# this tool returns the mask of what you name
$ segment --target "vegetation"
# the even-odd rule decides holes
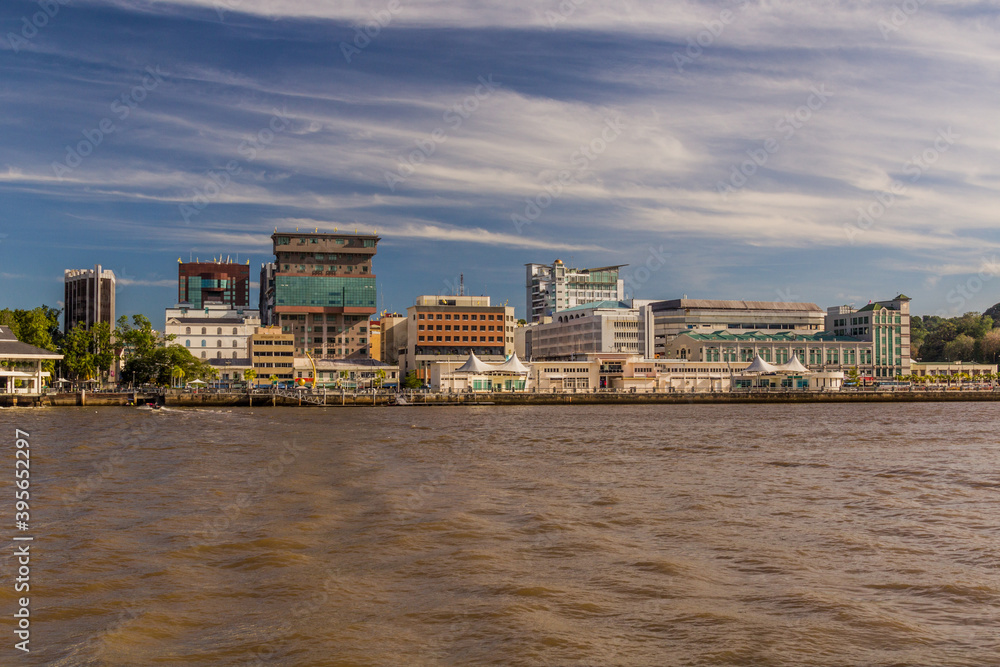
[[[911,356],[922,361],[963,361],[989,363],[996,363],[1000,354],[1000,330],[994,327],[1000,324],[1000,320],[996,320],[988,313],[1000,311],[1000,303],[982,315],[972,312],[953,318],[943,318],[939,316],[911,316]]]
[[[403,387],[406,389],[420,389],[423,385],[422,381],[418,378],[415,371],[411,371],[404,377]]]
[[[62,346],[63,338],[59,322],[61,311],[57,309],[43,305],[32,310],[12,309],[0,309],[0,325],[7,326],[19,341],[54,352],[58,352]],[[43,370],[55,373],[55,362],[49,360],[42,363]]]
[[[61,352],[64,356],[62,365],[68,375],[76,379],[86,380],[91,379],[106,380],[115,359],[115,353],[112,343],[112,335],[110,327],[106,322],[98,322],[88,329],[82,324],[78,324],[65,335]]]

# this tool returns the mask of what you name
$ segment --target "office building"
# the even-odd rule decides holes
[[[826,313],[814,303],[692,299],[682,298],[650,303],[647,308],[645,346],[644,354],[649,358],[670,356],[668,348],[673,338],[682,333],[700,333],[705,334],[723,331],[730,333],[744,333],[749,331],[790,332],[813,334],[825,331]]]
[[[382,362],[395,365],[399,363],[400,350],[406,348],[407,338],[407,327],[408,317],[399,313],[384,313],[380,319],[381,339],[380,343],[381,351],[380,358]]]
[[[257,327],[249,338],[249,350],[251,366],[257,375],[252,384],[256,386],[269,386],[273,383],[290,383],[294,380],[295,346],[293,334],[282,332],[280,327],[273,326],[269,327]]]
[[[640,311],[627,301],[601,301],[573,307],[558,312],[551,318],[545,317],[543,322],[523,327],[524,346],[523,351],[526,360],[570,360],[577,359],[588,353],[611,353],[642,354]]]
[[[96,265],[94,269],[67,269],[64,273],[65,286],[64,331],[68,332],[78,323],[89,329],[95,322],[106,322],[113,331],[116,323],[115,310],[115,297],[116,279],[113,271],[102,269],[101,265]]]
[[[232,365],[233,360],[246,362],[249,358],[248,341],[249,337],[260,324],[258,311],[239,308],[232,308],[223,304],[209,304],[199,308],[195,308],[185,303],[166,309],[164,334],[174,336],[173,344],[183,345],[197,358],[205,360],[228,359]]]
[[[227,305],[234,308],[247,308],[250,304],[249,300],[250,274],[249,260],[246,265],[220,260],[210,262],[183,262],[178,259],[178,303],[186,303],[197,309],[207,305]]]
[[[891,300],[870,303],[857,310],[850,306],[839,306],[828,309],[825,328],[837,335],[854,337],[869,344],[872,351],[872,369],[876,378],[892,378],[898,375],[909,375],[911,371],[910,348],[910,298],[902,294]]]
[[[368,321],[376,311],[376,286],[372,263],[379,238],[373,234],[359,234],[280,232],[272,235],[275,256],[273,324],[279,325],[283,333],[293,334],[295,353],[302,356],[308,353],[315,358],[367,358],[369,347]]]
[[[258,309],[260,313],[261,322],[262,326],[271,326],[275,324],[274,317],[274,309],[275,273],[276,265],[272,262],[262,263],[259,278]]]
[[[514,330],[516,326],[513,307],[491,305],[489,296],[419,296],[414,306],[407,308],[407,328],[405,352],[400,355],[399,364],[403,376],[412,371],[424,382],[428,382],[430,364],[435,361],[465,360],[472,352],[485,361],[503,361],[514,352]]]
[[[543,318],[553,316],[556,312],[598,301],[624,301],[624,281],[619,278],[619,269],[626,265],[611,266],[589,269],[579,269],[566,267],[558,258],[552,265],[536,264],[526,264],[526,321],[531,322],[541,322]]]

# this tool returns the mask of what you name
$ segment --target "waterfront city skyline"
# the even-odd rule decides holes
[[[383,239],[376,263],[380,309],[404,311],[419,294],[448,293],[463,272],[467,292],[509,302],[523,318],[523,264],[561,260],[578,267],[626,264],[625,277],[659,252],[670,257],[632,296],[669,300],[680,296],[861,304],[902,292],[913,297],[917,313],[981,311],[999,300],[991,287],[998,236],[991,214],[998,184],[996,124],[995,13],[975,4],[903,7],[887,2],[849,9],[841,3],[679,3],[667,14],[654,3],[510,3],[486,11],[464,2],[433,9],[426,3],[299,3],[197,0],[58,3],[41,26],[38,3],[16,0],[0,7],[6,107],[0,164],[0,263],[9,308],[61,302],[63,269],[105,266],[118,276],[118,314],[156,314],[176,300],[176,258],[228,256],[250,261],[252,276],[269,259],[272,229],[377,231]]]

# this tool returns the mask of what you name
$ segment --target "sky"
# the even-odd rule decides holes
[[[421,294],[454,294],[462,274],[467,294],[485,294],[525,315],[524,263],[562,261],[579,268],[622,264],[629,296],[645,299],[712,298],[814,302],[823,307],[910,295],[913,313],[954,316],[1000,302],[1000,2],[735,0],[697,2],[650,0],[371,0],[2,0],[0,12],[0,308],[62,304],[64,269],[104,265],[118,276],[118,314],[146,313],[158,326],[176,298],[177,258],[249,260],[254,283],[274,230],[376,231],[381,237],[375,262],[380,309],[403,311]]]

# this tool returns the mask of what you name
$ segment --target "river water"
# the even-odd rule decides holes
[[[60,408],[0,410],[7,473],[0,472],[5,490],[13,486],[15,426],[31,433],[31,654],[14,651],[13,625],[12,492],[4,492],[0,598],[4,627],[0,664],[52,665],[1000,665],[1000,404],[974,404],[733,405],[198,409]]]

